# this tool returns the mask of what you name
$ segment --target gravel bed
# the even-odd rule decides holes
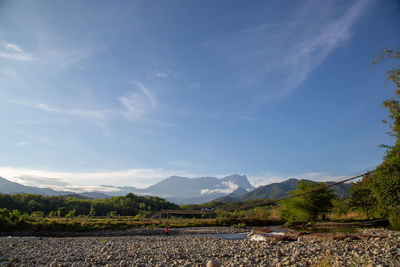
[[[367,229],[355,234],[320,234],[302,235],[295,241],[281,240],[272,238],[266,241],[259,242],[247,240],[227,240],[206,236],[183,233],[168,236],[160,235],[111,236],[73,237],[0,237],[0,266],[308,266],[316,264],[322,266],[400,266],[400,232],[376,229]]]
[[[0,232],[0,237],[15,236],[20,236],[18,237],[26,236],[49,237],[72,237],[91,236],[89,237],[98,236],[126,236],[139,235],[143,236],[152,235],[156,235],[158,236],[164,234],[164,228],[132,228],[124,230],[110,230],[98,231],[76,232],[60,231],[62,232],[52,231],[31,231],[27,230],[23,231],[7,232]],[[230,227],[192,227],[190,228],[170,228],[168,232],[172,235],[183,234],[221,234],[234,233],[247,232],[251,230],[247,229]]]

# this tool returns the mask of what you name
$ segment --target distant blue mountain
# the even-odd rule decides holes
[[[64,191],[58,191],[48,188],[40,188],[28,186],[26,186],[13,182],[10,181],[1,177],[0,178],[0,193],[6,194],[17,193],[27,193],[45,195],[66,195],[71,194],[74,192]]]
[[[71,191],[60,191],[54,190],[50,188],[42,188],[22,185],[8,180],[0,177],[0,193],[5,194],[15,194],[13,193],[20,194],[18,193],[36,194],[49,196],[51,195],[55,196],[59,196],[63,195],[68,196],[80,198],[95,198],[93,199],[102,198],[106,198],[111,197],[105,194],[97,192],[91,192],[75,193]]]
[[[254,189],[254,188],[249,182],[245,175],[234,174],[220,179],[213,177],[185,178],[187,177],[172,176],[144,189],[140,189],[133,187],[123,187],[107,186],[118,190],[113,192],[101,192],[106,194],[117,195],[132,193],[142,195],[155,195],[166,199],[177,204],[197,204],[207,202],[230,193],[236,189],[241,188],[247,192]]]

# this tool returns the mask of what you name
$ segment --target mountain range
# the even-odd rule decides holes
[[[244,193],[244,191],[236,192],[238,189],[231,193],[215,200],[217,201],[226,202],[241,201],[253,199],[278,199],[287,196],[289,192],[295,189],[301,180],[292,178],[282,182],[269,184],[270,185],[261,186],[252,191]],[[350,186],[350,184],[343,183],[331,187],[336,196],[341,197],[348,197],[348,189]],[[333,182],[326,182],[326,184],[333,184]]]
[[[78,195],[89,198],[106,198],[110,196],[99,192],[82,192],[78,194],[74,192],[70,191],[60,191],[49,188],[41,188],[37,187],[27,186],[14,182],[8,180],[0,177],[0,193],[6,194],[19,193],[37,194],[42,195],[48,196],[53,195],[51,196],[72,195]]]
[[[105,198],[113,196],[119,196],[131,193],[138,195],[155,195],[166,199],[177,204],[198,204],[211,201],[230,193],[238,188],[242,188],[246,193],[255,189],[249,182],[245,175],[234,174],[223,178],[209,177],[189,178],[176,176],[172,176],[163,180],[158,183],[143,189],[132,187],[122,187],[107,185],[101,186],[104,190],[93,192],[81,192],[80,195],[92,198]],[[42,188],[22,185],[5,179],[0,177],[0,193],[26,193],[48,195],[69,195],[77,192],[68,191],[59,191],[48,188]]]
[[[132,193],[140,195],[156,195],[177,204],[198,204],[211,201],[230,193],[239,187],[246,191],[246,193],[255,189],[249,182],[245,175],[234,174],[220,179],[213,177],[185,178],[187,177],[172,176],[163,180],[156,184],[143,189],[139,189],[134,187],[126,187],[102,186],[105,188],[114,189],[113,192],[106,192],[110,195],[124,195],[131,192]]]
[[[0,177],[0,193],[8,194],[13,193],[26,193],[46,195],[79,195],[83,197],[92,198],[105,198],[115,196],[121,196],[130,193],[138,195],[155,195],[177,204],[198,204],[213,201],[229,202],[232,201],[241,201],[251,199],[258,199],[262,198],[275,199],[283,197],[296,188],[300,180],[296,179],[289,179],[280,183],[275,183],[255,188],[251,185],[245,175],[234,174],[223,178],[209,177],[189,178],[176,176],[172,176],[144,189],[132,187],[120,187],[108,185],[103,185],[104,191],[88,192],[82,192],[78,193],[69,191],[59,191],[49,188],[42,188],[22,185]],[[332,188],[338,196],[342,197],[347,196],[349,184],[340,184]]]

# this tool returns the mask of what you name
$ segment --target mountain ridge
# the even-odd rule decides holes
[[[253,199],[277,199],[282,198],[288,195],[290,191],[295,190],[298,184],[302,180],[294,178],[289,179],[279,183],[272,183],[267,185],[261,186],[252,191],[240,196],[235,196],[231,194],[215,199],[214,201],[226,202],[243,201]],[[340,197],[344,197],[348,196],[348,189],[350,184],[343,183],[338,185],[333,186],[332,188],[336,196]],[[335,182],[322,182],[328,185]],[[314,183],[318,182],[306,180]]]
[[[72,194],[75,192],[67,191],[59,191],[49,188],[41,188],[37,187],[27,186],[14,182],[8,180],[2,177],[0,177],[0,193],[8,194],[13,193],[29,193],[33,194],[50,195],[65,195]]]

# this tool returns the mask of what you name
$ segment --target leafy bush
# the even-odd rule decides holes
[[[43,218],[44,216],[44,212],[42,211],[35,211],[31,213],[31,216],[35,218]]]
[[[400,207],[396,207],[391,211],[389,219],[390,225],[394,231],[395,230],[400,231]]]

